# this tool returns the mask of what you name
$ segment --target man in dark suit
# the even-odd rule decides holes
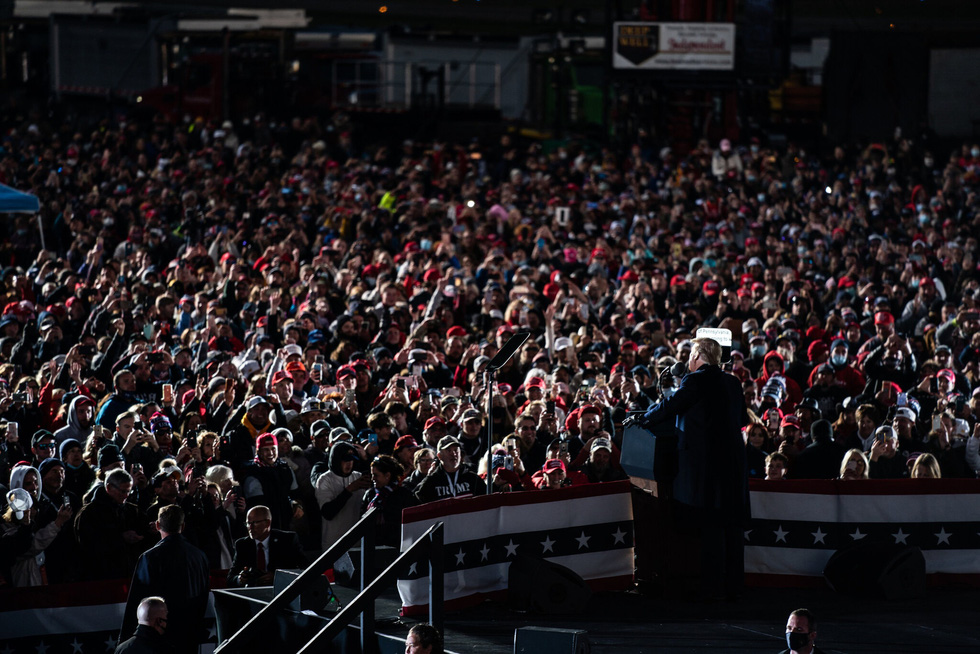
[[[749,505],[745,449],[740,427],[749,422],[740,380],[721,370],[721,346],[710,338],[697,338],[692,341],[693,346],[688,363],[689,374],[685,376],[673,396],[654,405],[640,419],[640,424],[648,427],[674,420],[678,436],[678,471],[673,487],[678,525],[699,531],[701,543],[700,591],[704,599],[715,599],[723,595],[732,598],[740,592],[744,576],[744,550],[742,526],[747,518]]]
[[[168,620],[168,609],[162,597],[148,597],[141,601],[137,610],[138,625],[134,636],[127,640],[120,643],[116,648],[114,654],[168,654],[174,651],[165,637]]]
[[[261,505],[249,510],[246,517],[246,525],[249,533],[249,537],[238,539],[235,543],[234,560],[228,574],[228,582],[230,586],[240,587],[247,586],[272,586],[275,569],[284,569],[305,568],[308,563],[296,532],[271,529],[272,516],[269,508]]]
[[[181,533],[184,523],[184,512],[178,505],[171,505],[161,508],[156,524],[162,539],[140,557],[132,579],[121,631],[121,640],[133,634],[138,622],[137,609],[143,599],[152,596],[162,596],[168,608],[166,638],[175,652],[196,652],[204,635],[204,619],[209,593],[209,567],[206,555],[187,541]]]

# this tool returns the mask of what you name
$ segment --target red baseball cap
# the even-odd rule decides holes
[[[274,385],[282,382],[287,380],[292,382],[293,378],[287,371],[281,370],[272,375],[271,384]]]
[[[721,286],[717,281],[713,280],[709,280],[704,282],[702,286],[702,290],[705,295],[711,297],[717,294],[720,290]]]
[[[886,311],[877,312],[874,316],[874,325],[884,325],[893,324],[895,320],[894,316],[890,312]]]
[[[259,435],[256,439],[256,449],[268,446],[278,447],[277,437],[271,433],[267,432]]]
[[[394,450],[395,451],[405,448],[419,449],[420,446],[413,436],[409,435],[404,435],[397,439],[395,443]]]
[[[445,426],[446,422],[441,418],[437,416],[433,416],[428,419],[424,425],[424,429],[427,430],[435,426]]]

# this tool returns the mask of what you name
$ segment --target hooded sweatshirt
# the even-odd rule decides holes
[[[315,496],[323,519],[321,545],[324,550],[329,547],[355,524],[359,517],[362,500],[366,489],[351,493],[346,487],[361,477],[362,473],[354,471],[345,476],[341,470],[341,465],[346,458],[357,455],[357,450],[349,443],[340,440],[331,447],[329,455],[329,470],[317,478],[315,486]]]
[[[85,396],[79,395],[72,399],[68,413],[67,424],[63,427],[54,432],[54,436],[59,446],[65,440],[72,437],[82,443],[86,442],[91,431],[91,426],[87,428],[83,428],[80,423],[78,416],[78,411],[80,406],[85,403],[92,404],[92,400]]]
[[[44,551],[57,536],[62,527],[52,520],[35,531],[29,548],[17,556],[12,563],[10,570],[11,579],[15,587],[41,586],[43,582],[41,567],[45,562],[45,556]],[[22,465],[14,468],[11,474],[10,489],[23,488],[24,478],[30,472],[34,472],[40,484],[40,475],[37,469],[30,466]],[[15,530],[20,526],[16,524],[0,523],[0,530],[7,533]],[[36,505],[38,499],[36,494],[31,495]]]
[[[775,360],[779,362],[779,372],[784,377],[787,392],[787,396],[784,402],[783,406],[790,409],[802,400],[802,392],[799,386],[792,378],[788,377],[782,372],[786,366],[783,358],[777,351],[773,350],[765,355],[760,377],[755,381],[760,392],[771,376],[768,370],[768,365],[771,360]]]

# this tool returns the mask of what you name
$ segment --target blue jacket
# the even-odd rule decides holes
[[[743,391],[737,378],[724,372],[717,366],[702,365],[697,371],[686,375],[673,396],[656,404],[644,414],[639,423],[648,427],[673,421],[678,434],[678,473],[673,486],[675,499],[684,504],[722,512],[725,519],[740,522],[748,516],[748,488],[745,449],[741,429],[748,421]]]

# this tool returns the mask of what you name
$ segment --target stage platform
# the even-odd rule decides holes
[[[793,589],[749,588],[738,603],[703,604],[673,600],[632,592],[595,594],[592,609],[583,615],[557,616],[522,614],[509,610],[503,603],[487,602],[473,609],[446,616],[446,649],[454,653],[501,654],[513,652],[515,628],[530,626],[585,630],[591,642],[593,654],[656,654],[712,651],[755,654],[785,650],[784,623],[790,611],[801,606],[813,610],[819,619],[817,645],[827,652],[855,653],[890,652],[942,654],[980,652],[980,632],[976,627],[980,594],[974,589],[950,590],[931,587],[921,599],[894,601],[860,599],[842,596],[827,588]],[[399,602],[395,593],[387,594],[378,600],[378,632],[404,637],[414,620],[396,620]],[[562,650],[540,654],[564,654]]]

